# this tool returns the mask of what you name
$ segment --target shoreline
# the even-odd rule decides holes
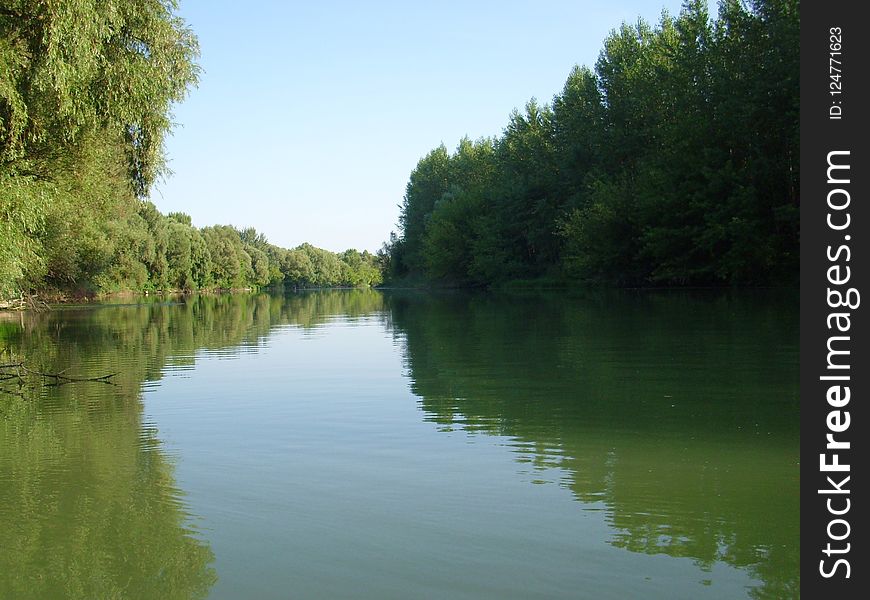
[[[85,305],[102,302],[106,300],[161,297],[171,298],[198,295],[244,294],[282,290],[280,286],[268,286],[260,288],[252,287],[228,288],[205,288],[194,290],[173,289],[157,290],[125,290],[109,292],[74,293],[54,292],[46,292],[21,296],[12,299],[0,300],[0,313],[9,313],[50,310],[54,306]],[[338,290],[384,289],[379,287],[367,286],[299,287],[293,286],[283,286],[285,293],[289,291],[294,293],[314,291]]]

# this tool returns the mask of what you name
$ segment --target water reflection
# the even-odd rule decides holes
[[[162,451],[154,430],[142,426],[137,396],[122,386],[110,387],[93,383],[30,390],[22,396],[0,395],[0,598],[196,598],[205,597],[216,577],[209,565],[214,558],[208,546],[191,528],[183,508],[182,494],[173,484],[172,465]],[[93,393],[95,385],[100,388],[99,396]]]
[[[750,592],[755,597],[785,598],[799,595],[799,511],[797,326],[796,299],[791,293],[726,294],[696,293],[595,294],[571,299],[550,295],[505,296],[448,294],[433,296],[398,294],[391,298],[393,324],[407,343],[406,359],[413,385],[426,417],[447,431],[457,428],[507,437],[533,483],[545,483],[554,476],[588,507],[604,506],[614,531],[610,544],[635,552],[692,558],[703,571],[720,561],[747,570],[764,584]]]
[[[127,598],[182,599],[206,597],[217,579],[212,552],[193,515],[187,512],[184,493],[175,485],[172,458],[165,452],[156,427],[143,421],[141,397],[142,382],[157,382],[166,370],[191,369],[199,351],[230,357],[253,351],[267,343],[269,332],[277,326],[317,327],[338,313],[355,320],[381,308],[383,298],[375,292],[351,292],[342,294],[316,293],[299,296],[205,296],[124,306],[67,307],[41,314],[3,314],[0,323],[0,364],[22,360],[44,372],[62,371],[87,376],[117,372],[113,386],[93,382],[49,387],[31,379],[21,386],[16,379],[0,382],[6,392],[0,392],[0,598]]]
[[[761,584],[748,592],[755,597],[785,598],[798,595],[799,510],[796,298],[789,294],[619,293],[566,298],[564,294],[525,295],[377,293],[369,290],[289,295],[203,296],[125,306],[66,308],[44,314],[7,316],[0,323],[0,349],[41,369],[89,375],[118,372],[114,386],[91,384],[13,387],[22,395],[0,394],[0,598],[99,597],[192,598],[208,596],[217,578],[208,531],[200,531],[173,474],[173,459],[155,426],[143,418],[142,390],[157,385],[169,371],[195,378],[198,361],[239,357],[270,348],[289,327],[308,336],[329,336],[339,327],[373,324],[391,332],[404,357],[406,374],[425,419],[444,432],[460,431],[509,447],[520,475],[532,485],[563,485],[577,501],[577,513],[601,510],[610,528],[609,545],[635,553],[687,558],[707,572],[724,563],[743,570]],[[397,494],[412,473],[399,459],[426,451],[406,444],[379,468],[395,478]],[[309,410],[351,410],[346,398],[330,398],[311,372],[311,381],[295,395],[319,394]],[[306,497],[268,496],[279,515],[307,510]],[[349,461],[365,444],[384,442],[321,438],[318,447],[334,444]],[[327,452],[311,457],[297,444],[299,460],[314,459],[311,469],[299,468],[313,478]],[[395,531],[385,529],[381,534],[385,548]],[[334,486],[334,480],[311,479],[316,485]],[[295,417],[324,418],[299,409]],[[433,548],[442,534],[434,523]],[[279,376],[273,386],[289,388]],[[261,497],[249,507],[265,506]]]

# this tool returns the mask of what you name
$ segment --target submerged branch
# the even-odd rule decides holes
[[[30,369],[23,365],[21,365],[22,370],[30,374],[41,376],[45,378],[52,378],[69,382],[102,381],[106,381],[118,374],[117,372],[97,377],[75,377],[63,375],[66,369],[57,373],[50,373],[38,371],[34,369]]]
[[[44,384],[48,386],[55,386],[64,385],[69,383],[90,382],[96,382],[115,385],[111,380],[118,372],[111,373],[104,375],[92,377],[76,377],[63,374],[69,369],[65,369],[55,373],[46,372],[33,368],[29,368],[22,362],[10,363],[0,365],[0,382],[6,381],[12,379],[17,379],[22,383],[24,379],[22,374],[42,377],[44,379],[55,379],[54,383]],[[8,390],[0,388],[0,391],[12,393]],[[7,369],[10,370],[14,369],[14,372],[2,372]]]

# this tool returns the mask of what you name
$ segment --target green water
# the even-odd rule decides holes
[[[195,297],[169,302],[59,309],[46,314],[0,314],[0,363],[21,359],[44,370],[91,377],[117,371],[113,385],[92,382],[52,386],[33,377],[0,381],[0,595],[0,599],[105,598],[789,598],[798,596],[799,520],[797,295],[790,292],[673,292],[501,295],[338,291],[298,295]]]

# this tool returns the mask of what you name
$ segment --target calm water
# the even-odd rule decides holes
[[[4,380],[0,397],[0,598],[265,598],[788,598],[798,596],[799,520],[797,294],[788,293],[643,293],[498,295],[382,293],[371,291],[339,291],[300,295],[195,297],[174,302],[61,309],[38,315],[0,315],[0,364],[14,356],[47,370],[90,376],[119,371],[114,384],[80,383],[52,387]]]

